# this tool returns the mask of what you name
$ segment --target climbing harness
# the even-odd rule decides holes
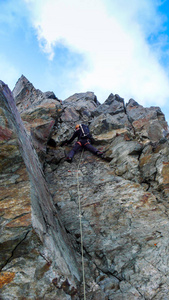
[[[79,177],[78,172],[79,174],[79,169],[81,161],[83,155],[84,149],[83,149],[80,157],[77,169],[77,177],[76,175],[77,183],[77,188],[78,196],[79,212],[80,228],[81,243],[81,247],[82,261],[82,265],[83,281],[83,286],[84,296],[84,300],[86,300],[85,282],[85,272],[84,263],[83,246],[83,238],[82,225],[81,216],[82,218],[81,211],[80,195],[79,184]]]
[[[77,141],[77,145],[78,144],[82,147],[83,146],[81,142],[79,141]],[[83,145],[86,146],[84,145],[90,144],[89,140],[87,140],[87,142]]]
[[[90,142],[88,140],[84,145],[84,146],[88,144],[90,144]]]

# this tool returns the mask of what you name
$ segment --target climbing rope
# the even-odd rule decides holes
[[[83,155],[84,149],[83,149],[81,153],[81,154],[78,165],[77,170],[77,176],[76,174],[77,184],[78,200],[79,208],[79,212],[80,228],[81,243],[81,247],[82,261],[82,265],[83,281],[83,286],[84,296],[84,300],[86,300],[85,282],[85,273],[84,262],[83,245],[83,237],[82,224],[81,217],[82,219],[81,210],[80,196],[79,183],[79,169],[81,161]]]

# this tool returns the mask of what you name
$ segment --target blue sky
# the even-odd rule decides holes
[[[0,37],[1,41],[0,54],[0,68],[1,80],[8,84],[12,91],[21,74],[25,75],[35,87],[43,91],[53,91],[57,97],[63,100],[77,92],[93,91],[100,102],[104,102],[111,93],[120,95],[127,103],[131,97],[144,107],[155,106],[160,106],[169,124],[169,5],[168,0],[72,0],[0,0]]]

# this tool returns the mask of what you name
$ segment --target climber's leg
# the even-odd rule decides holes
[[[100,151],[91,145],[89,141],[88,141],[84,144],[84,148],[88,150],[94,154],[98,156],[103,157],[103,152]]]
[[[68,161],[72,161],[72,160],[74,156],[81,148],[81,144],[78,142],[76,142],[74,146],[70,152],[69,153],[67,158],[65,159]]]
[[[91,142],[87,142],[84,146],[84,148],[93,153],[94,154],[98,154],[96,153],[100,151],[94,147],[89,143]]]

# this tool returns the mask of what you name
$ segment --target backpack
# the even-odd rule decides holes
[[[83,138],[81,139],[86,138],[90,138],[90,136],[89,127],[87,125],[81,124],[80,123],[81,134],[80,138]]]

